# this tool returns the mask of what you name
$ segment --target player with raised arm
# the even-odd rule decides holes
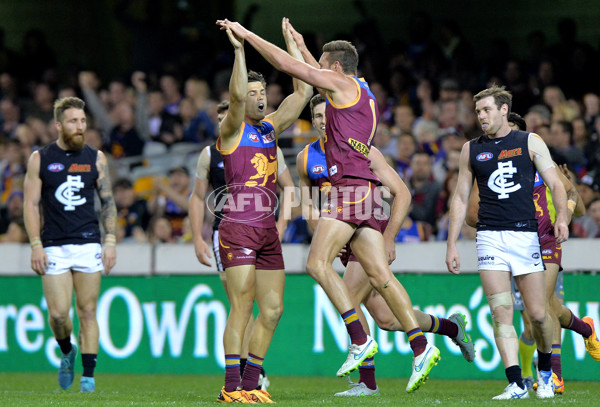
[[[311,227],[315,228],[319,215],[319,208],[314,202],[318,195],[327,194],[331,184],[326,171],[326,159],[323,147],[323,139],[325,135],[325,99],[318,93],[310,101],[312,123],[319,136],[318,140],[306,146],[297,156],[297,164],[302,196],[303,213],[306,214]],[[347,287],[362,325],[368,334],[369,327],[359,304],[364,303],[370,314],[381,329],[393,331],[405,331],[378,292],[369,284],[368,277],[347,244],[341,259],[346,268],[343,279]],[[409,208],[411,199],[410,192],[394,169],[387,164],[384,157],[377,148],[371,147],[369,156],[371,169],[394,199],[389,218],[381,221],[388,259],[390,264],[396,259],[394,239],[399,230]],[[457,313],[447,319],[434,316],[415,309],[414,313],[422,331],[435,333],[448,336],[459,346],[466,360],[470,362],[474,360],[474,350],[473,343],[466,332],[464,316]],[[372,357],[362,362],[359,368],[360,378],[359,383],[351,383],[351,389],[335,394],[343,397],[380,395],[375,379],[375,364]]]
[[[276,111],[265,117],[267,102],[265,92],[266,85],[261,74],[246,71],[244,52],[244,39],[232,30],[226,29],[227,34],[235,52],[235,60],[229,88],[230,94],[230,106],[227,114],[221,123],[217,148],[223,157],[228,196],[219,228],[219,253],[226,274],[228,298],[231,305],[230,312],[224,334],[224,343],[226,367],[225,384],[218,397],[219,402],[256,402],[271,403],[270,395],[265,390],[257,390],[261,367],[282,313],[285,276],[282,252],[275,221],[275,193],[277,174],[277,136],[296,121],[312,94],[311,86],[294,79],[294,92],[285,99]],[[240,357],[245,328],[252,312],[255,299],[259,309],[250,338],[247,364],[240,381]],[[298,58],[302,58],[288,30],[282,25],[283,32],[289,52]]]
[[[377,128],[379,112],[375,98],[363,78],[357,78],[358,54],[354,46],[346,41],[333,41],[324,45],[318,67],[291,58],[287,53],[236,23],[228,20],[220,20],[216,22],[224,29],[229,29],[248,42],[270,63],[277,69],[316,87],[327,100],[326,114],[327,118],[324,145],[327,161],[327,170],[332,186],[328,201],[322,211],[314,233],[307,263],[307,271],[321,286],[344,320],[351,342],[347,359],[336,374],[344,377],[357,368],[364,360],[377,353],[377,344],[363,329],[345,284],[332,267],[332,262],[346,243],[350,240],[353,252],[365,269],[371,284],[383,297],[396,317],[406,329],[410,344],[415,356],[412,372],[406,388],[407,392],[415,391],[425,382],[430,371],[440,358],[440,352],[436,347],[428,343],[415,318],[410,298],[404,288],[391,272],[379,223],[381,212],[381,198],[376,188],[380,182],[369,168],[369,149]],[[293,30],[288,20],[284,17],[283,22],[293,34]],[[308,52],[301,49],[304,56]]]

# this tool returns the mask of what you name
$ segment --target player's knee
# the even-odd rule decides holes
[[[309,258],[307,262],[306,267],[307,274],[311,276],[315,280],[319,281],[320,277],[325,270],[327,266],[326,261],[322,259]]]
[[[278,324],[283,312],[283,304],[279,304],[281,305],[273,306],[268,308],[263,311],[261,309],[262,318],[265,325],[271,329],[274,329]]]
[[[69,318],[68,314],[59,313],[53,312],[51,312],[49,316],[49,321],[51,325],[56,326],[64,326],[68,324]]]
[[[512,296],[510,291],[503,292],[489,295],[487,297],[491,312],[493,321],[501,323],[506,324],[512,324],[513,312],[513,303]]]
[[[543,308],[539,309],[534,309],[527,311],[530,320],[532,325],[533,326],[537,328],[542,326],[545,320],[545,312]]]
[[[370,274],[369,279],[370,284],[379,292],[383,289],[388,288],[394,282],[395,278],[391,273],[386,273],[384,269]]]
[[[92,306],[87,306],[79,308],[78,309],[78,316],[81,322],[83,323],[87,323],[94,322],[95,324],[96,318],[96,306],[94,305],[90,305]]]

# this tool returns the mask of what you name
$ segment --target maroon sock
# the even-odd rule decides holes
[[[578,333],[585,338],[589,338],[592,334],[592,330],[591,326],[584,322],[584,321],[577,317],[571,312],[571,319],[568,325],[563,328],[569,329]]]
[[[430,330],[428,332],[434,333],[447,336],[451,338],[455,338],[458,334],[458,326],[450,320],[443,318],[439,318],[433,315],[430,315],[432,321]]]
[[[259,378],[263,363],[265,359],[249,353],[241,384],[243,389],[248,390],[255,390],[258,386]]]
[[[229,355],[225,355],[225,360],[226,364],[225,371],[225,391],[230,392],[235,391],[240,385],[240,355],[227,354]]]
[[[420,328],[415,328],[407,333],[410,345],[415,357],[419,355],[424,352],[427,346],[427,341],[425,337]]]
[[[561,345],[559,344],[553,344],[552,347],[552,351],[551,362],[552,370],[557,376],[559,380],[562,378],[561,357]]]
[[[365,343],[367,339],[367,336],[357,315],[355,309],[351,309],[341,315],[345,323],[352,344],[361,345]]]
[[[360,382],[365,384],[369,389],[374,390],[377,388],[375,377],[375,371],[374,358],[368,358],[363,361],[359,367],[360,378]]]

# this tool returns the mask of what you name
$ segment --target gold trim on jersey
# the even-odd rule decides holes
[[[341,105],[336,105],[327,93],[326,96],[332,106],[337,109],[342,109],[347,108],[353,106],[358,103],[359,99],[360,99],[362,90],[359,83],[355,78],[351,78],[355,83],[357,87],[358,93],[357,97],[352,101],[348,103]]]
[[[222,150],[220,147],[221,136],[219,135],[216,145],[217,150],[222,154],[220,155],[228,155],[232,154],[236,150],[240,143],[245,129],[246,123],[242,121],[242,125],[240,128],[235,146],[227,150]]]
[[[307,144],[303,150],[304,157],[303,158],[303,166],[305,174],[306,175],[308,176],[308,152],[310,144]]]

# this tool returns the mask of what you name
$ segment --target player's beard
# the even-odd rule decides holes
[[[76,132],[69,134],[62,130],[62,139],[65,144],[69,150],[75,151],[80,150],[83,148],[85,141],[85,137],[83,132]],[[76,138],[77,134],[81,136],[81,138]]]

